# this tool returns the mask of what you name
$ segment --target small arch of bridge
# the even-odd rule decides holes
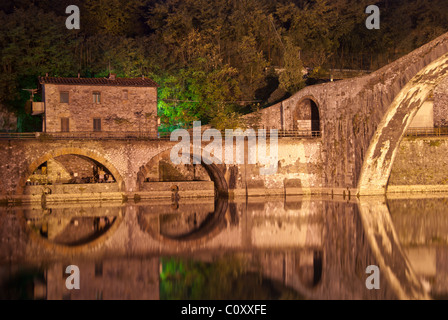
[[[213,181],[215,185],[215,188],[218,194],[224,196],[228,195],[228,185],[223,173],[223,170],[219,167],[224,165],[219,165],[212,163],[207,165],[204,161],[204,157],[200,155],[192,154],[190,157],[190,163],[193,163],[193,159],[200,160],[199,166],[205,169],[211,181]],[[142,166],[137,174],[137,185],[140,190],[142,185],[153,168],[159,164],[161,160],[169,158],[171,147],[159,153],[151,158],[147,163]]]
[[[125,184],[123,179],[121,175],[114,165],[104,157],[97,153],[90,150],[79,148],[58,148],[60,149],[51,150],[47,152],[43,155],[34,160],[25,168],[20,176],[18,186],[17,184],[16,194],[21,195],[24,193],[27,180],[35,171],[38,167],[47,161],[64,155],[74,155],[83,156],[93,160],[99,163],[103,166],[112,174],[115,179],[116,183],[118,184],[119,190],[124,191],[125,189]]]

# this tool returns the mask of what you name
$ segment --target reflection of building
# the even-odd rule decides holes
[[[138,299],[147,300],[159,300],[159,259],[157,258],[143,260],[133,259],[127,259],[107,260],[100,262],[87,262],[73,263],[79,267],[80,275],[80,290],[67,290],[65,282],[69,275],[65,273],[66,268],[68,264],[57,263],[48,268],[46,275],[46,283],[41,284],[46,290],[40,288],[35,292],[41,292],[46,291],[46,298],[49,300],[115,300],[134,300]]]
[[[116,78],[113,74],[106,78],[72,78],[40,77],[39,81],[42,88],[43,103],[33,103],[33,114],[43,114],[43,132],[97,132],[106,131],[110,132],[121,131],[147,132],[157,134],[158,121],[157,114],[157,84],[150,79],[144,77],[135,79],[123,78]]]

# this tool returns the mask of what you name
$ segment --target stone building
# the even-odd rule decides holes
[[[107,78],[76,78],[40,77],[39,82],[42,89],[42,103],[33,103],[33,114],[43,114],[43,132],[51,133],[60,132],[142,132],[157,135],[158,124],[157,109],[157,84],[152,80],[144,77],[140,78],[118,78],[112,74]]]

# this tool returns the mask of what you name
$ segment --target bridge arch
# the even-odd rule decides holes
[[[306,95],[297,102],[293,112],[293,129],[301,131],[302,130],[311,131],[313,136],[320,136],[321,126],[321,122],[320,107],[315,97],[311,95]]]
[[[204,156],[200,157],[199,155],[191,154],[191,160],[196,159],[201,159],[201,163],[200,166],[204,168],[210,178],[215,184],[215,188],[217,193],[224,196],[228,194],[228,185],[222,170],[217,165],[213,163],[209,165],[204,163]],[[142,166],[137,174],[137,184],[141,190],[142,184],[149,173],[157,164],[161,160],[170,156],[171,148],[169,148],[159,153],[151,158],[147,163]]]
[[[425,67],[413,78],[409,81],[395,98],[382,119],[372,139],[364,160],[358,185],[359,195],[370,195],[385,194],[393,163],[397,153],[401,141],[407,129],[411,123],[415,115],[434,89],[444,78],[448,76],[448,52]]]
[[[71,147],[69,148],[61,148],[53,150],[47,152],[43,155],[31,162],[28,166],[22,173],[20,176],[18,185],[16,190],[16,194],[20,195],[24,193],[25,188],[27,180],[40,165],[49,160],[55,158],[59,156],[68,155],[77,155],[86,157],[96,161],[105,167],[114,177],[121,191],[125,190],[125,186],[124,181],[121,175],[114,165],[109,161],[105,158],[99,154],[93,151],[85,149],[79,148],[75,148]]]

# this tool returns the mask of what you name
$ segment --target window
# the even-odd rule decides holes
[[[69,132],[69,118],[61,118],[61,131],[64,132]]]
[[[101,93],[99,92],[93,92],[93,103],[101,103]]]
[[[60,103],[69,103],[69,92],[65,91],[61,92],[60,93]]]
[[[123,90],[123,100],[128,100],[128,90]]]
[[[97,131],[101,131],[101,119],[99,118],[94,118],[93,121],[93,130],[99,132]]]

